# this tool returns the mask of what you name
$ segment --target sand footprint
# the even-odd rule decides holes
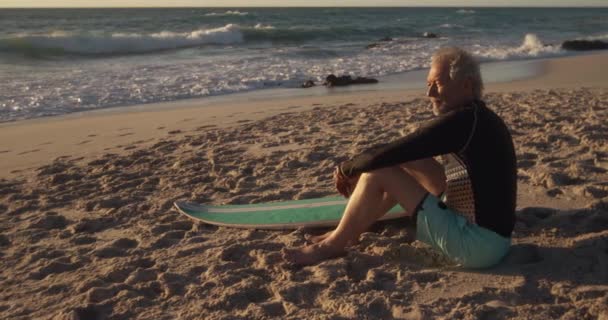
[[[271,288],[275,297],[279,298],[281,302],[287,302],[302,307],[311,306],[315,304],[320,294],[326,286],[322,284],[309,281],[311,282],[295,283],[289,283],[284,286]]]
[[[155,241],[151,244],[150,249],[158,249],[167,248],[172,246],[180,242],[185,236],[186,232],[181,230],[177,230],[173,231],[169,231],[163,234]]]
[[[115,240],[104,246],[93,251],[92,255],[99,258],[109,258],[125,256],[128,250],[134,248],[138,246],[139,242],[135,240],[127,238],[122,238]]]
[[[236,262],[240,264],[247,265],[251,265],[255,259],[249,255],[249,251],[251,250],[250,246],[246,246],[238,244],[234,244],[224,248],[222,248],[219,253],[219,258],[223,261],[232,262]]]
[[[73,262],[67,257],[62,257],[52,261],[34,272],[30,274],[30,279],[41,280],[52,274],[58,274],[75,270],[81,267],[81,264],[78,262]]]
[[[158,275],[158,280],[160,283],[165,297],[169,297],[177,295],[182,295],[185,287],[189,282],[185,277],[176,273],[166,272]]]
[[[103,275],[102,278],[105,282],[112,283],[121,283],[125,282],[127,278],[129,278],[131,274],[135,271],[136,267],[131,265],[123,266],[115,266],[111,270]]]
[[[97,238],[90,236],[85,235],[81,235],[81,236],[74,237],[70,242],[76,245],[85,245],[95,243],[97,240]]]
[[[66,227],[70,222],[63,216],[55,212],[47,212],[41,217],[36,219],[30,223],[27,227],[29,229],[42,229],[46,230],[57,229],[62,229]]]
[[[90,219],[86,218],[79,221],[75,225],[70,226],[69,230],[74,234],[85,233],[94,233],[102,231],[112,227],[119,223],[110,217],[104,217],[102,218]]]
[[[184,257],[195,256],[202,253],[206,251],[211,247],[207,245],[200,245],[198,246],[197,246],[185,249],[181,249],[176,252],[175,257],[178,258]],[[207,240],[203,238],[204,240],[200,242],[203,242]],[[203,237],[199,237],[197,238],[201,238]],[[191,243],[193,242],[189,242],[187,243]]]

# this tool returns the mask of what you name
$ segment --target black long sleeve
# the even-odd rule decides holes
[[[340,165],[340,169],[345,175],[350,176],[429,157],[449,154],[455,157],[465,168],[471,183],[475,223],[506,237],[510,237],[515,221],[515,212],[517,193],[517,178],[516,157],[512,138],[507,127],[500,117],[484,105],[483,101],[475,101],[471,106],[442,115],[426,124],[414,133],[385,145],[367,151]],[[447,180],[448,190],[456,185],[456,181]]]
[[[342,172],[348,176],[353,176],[361,173],[420,159],[451,153],[459,152],[465,145],[473,130],[474,114],[474,108],[467,108],[445,114],[427,123],[410,135],[403,137],[384,146],[376,147],[366,151],[341,165]]]

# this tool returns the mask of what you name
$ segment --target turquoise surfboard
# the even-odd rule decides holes
[[[340,197],[323,198],[266,203],[238,205],[206,205],[183,201],[177,201],[173,204],[177,210],[191,218],[212,225],[240,228],[263,229],[295,229],[303,227],[326,227],[337,226],[342,216],[348,200]],[[385,220],[394,219],[406,216],[403,209],[398,204],[379,220]]]

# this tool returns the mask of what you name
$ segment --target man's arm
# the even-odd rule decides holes
[[[359,174],[377,169],[401,164],[412,161],[460,151],[466,143],[471,133],[474,117],[472,108],[449,113],[441,116],[437,119],[430,122],[413,133],[381,147],[373,148],[340,165],[340,171],[344,176],[351,177]]]

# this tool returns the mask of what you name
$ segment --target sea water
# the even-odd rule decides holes
[[[483,62],[518,61],[574,54],[560,49],[562,41],[576,39],[608,39],[608,9],[604,8],[232,8],[151,8],[147,9],[0,9],[0,122],[120,106],[125,106],[281,88],[291,92],[306,80],[322,81],[327,74],[376,77],[386,81],[402,78],[405,73],[427,68],[432,52],[442,46],[460,46],[470,51]],[[425,32],[437,34],[436,38],[422,37]],[[379,41],[389,36],[393,41]]]

